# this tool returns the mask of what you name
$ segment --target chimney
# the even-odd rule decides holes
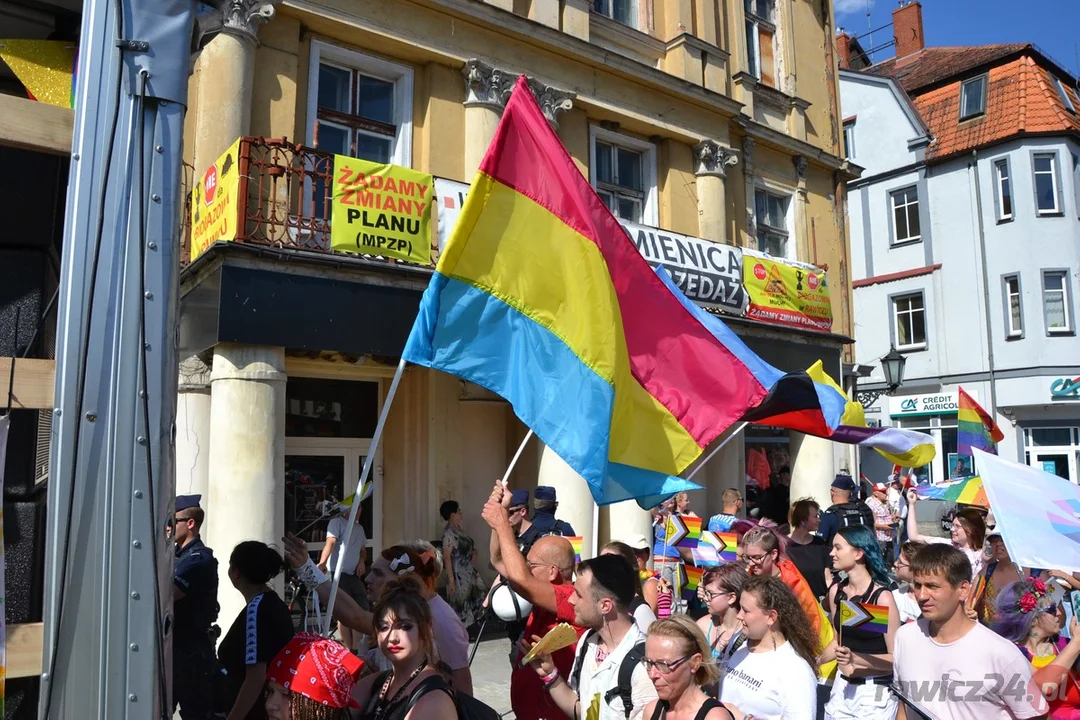
[[[839,29],[836,39],[836,46],[839,65],[840,69],[851,69],[851,44],[852,38],[843,29]]]
[[[897,61],[921,50],[925,47],[921,4],[916,0],[904,2],[892,13],[895,45],[895,54]]]

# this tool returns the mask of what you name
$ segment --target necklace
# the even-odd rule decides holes
[[[417,667],[387,703],[385,696],[394,678],[394,672],[392,669],[388,674],[380,690],[374,716],[376,720],[382,717],[390,707],[392,707],[398,702],[405,691],[416,678],[427,666],[427,661],[425,660]]]

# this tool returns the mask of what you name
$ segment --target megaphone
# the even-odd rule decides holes
[[[533,607],[530,602],[518,594],[506,582],[502,582],[496,586],[491,595],[490,606],[495,615],[505,622],[518,622],[523,621],[529,616]]]

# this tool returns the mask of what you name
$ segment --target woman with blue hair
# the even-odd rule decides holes
[[[825,709],[828,720],[894,720],[898,710],[898,701],[891,689],[893,639],[900,624],[899,615],[891,590],[894,586],[875,534],[871,528],[858,526],[839,529],[834,538],[831,553],[834,573],[842,573],[846,576],[830,587],[826,600],[826,610],[837,630],[836,659],[839,671]]]

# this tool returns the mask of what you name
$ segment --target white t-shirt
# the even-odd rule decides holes
[[[601,661],[597,663],[597,650],[600,640],[599,633],[585,633],[575,647],[575,660],[584,652],[580,677],[575,689],[579,698],[582,720],[625,720],[626,716],[621,699],[617,696],[609,703],[604,700],[605,693],[617,686],[619,669],[626,654],[636,645],[644,641],[646,636],[635,623],[616,648]],[[639,663],[635,668],[631,677],[631,720],[641,720],[646,706],[658,696],[643,663]]]
[[[746,644],[733,654],[728,664],[728,669],[721,681],[720,700],[735,707],[744,714],[750,714],[762,720],[816,720],[817,696],[817,682],[815,670],[797,654],[789,642],[785,642],[776,649],[765,652],[751,652]]]
[[[1036,717],[1047,713],[1048,706],[1040,690],[1032,680],[1032,667],[1017,647],[984,626],[976,623],[961,639],[949,644],[941,644],[930,638],[927,619],[901,626],[896,634],[893,653],[894,679],[904,698],[916,704],[921,710],[940,720],[1007,720]]]
[[[902,625],[921,618],[921,609],[910,587],[905,584],[900,588],[891,592],[899,613],[900,624]]]
[[[985,566],[985,556],[983,551],[969,548],[959,548],[968,558],[972,567],[972,583]],[[951,538],[944,538],[932,536],[926,536],[925,540],[930,543],[939,544],[952,544]]]
[[[657,620],[657,616],[648,604],[643,601],[635,610],[633,614],[634,622],[641,632],[647,634],[650,626]]]
[[[349,537],[349,546],[345,554],[341,573],[354,574],[360,559],[360,555],[366,544],[366,536],[362,524],[355,524]],[[327,537],[338,539],[333,548],[327,566],[330,573],[335,571],[341,546],[340,538],[343,538],[348,527],[348,519],[345,515],[331,518],[327,528]]]

